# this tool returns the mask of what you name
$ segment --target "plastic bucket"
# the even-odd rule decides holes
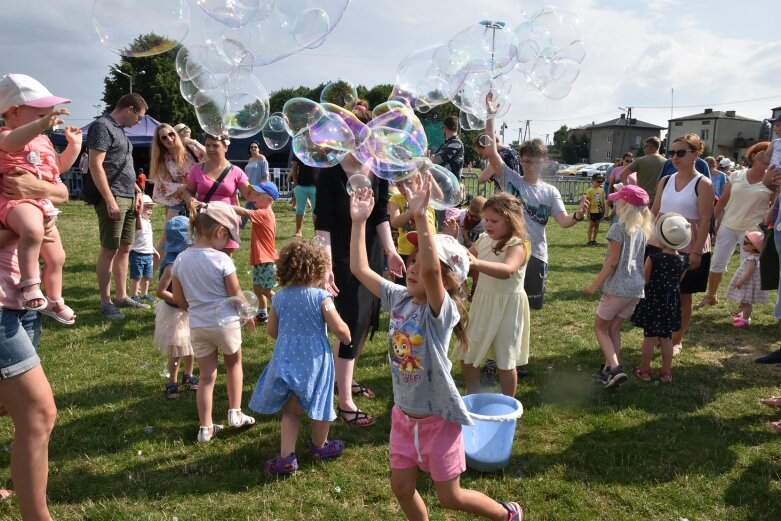
[[[470,415],[474,422],[473,426],[462,425],[462,433],[464,442],[467,466],[472,469],[483,472],[492,472],[506,467],[509,463],[516,425],[516,421],[523,413],[523,406],[517,399],[502,394],[490,393],[478,393],[465,396],[463,400]]]

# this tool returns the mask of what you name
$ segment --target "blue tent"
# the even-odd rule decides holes
[[[134,147],[136,146],[143,147],[150,147],[156,128],[161,123],[149,115],[145,115],[141,119],[135,126],[124,129]],[[67,141],[63,133],[55,132],[49,136],[54,145],[63,147],[67,145]],[[86,146],[87,139],[87,135],[92,124],[92,122],[81,128],[83,135],[83,142]]]

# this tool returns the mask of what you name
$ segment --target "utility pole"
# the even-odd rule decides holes
[[[135,75],[127,73],[121,70],[115,66],[110,66],[114,71],[128,78],[129,80],[129,93],[133,93],[133,80],[134,76],[146,74],[144,70],[139,71]]]

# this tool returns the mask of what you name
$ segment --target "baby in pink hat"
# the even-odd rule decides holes
[[[59,174],[70,169],[78,156],[82,141],[81,130],[77,127],[65,127],[65,134],[68,144],[64,152],[58,156],[49,138],[42,133],[64,122],[59,117],[70,113],[65,109],[54,109],[56,105],[70,102],[70,100],[52,95],[41,83],[29,76],[21,74],[9,74],[0,79],[0,114],[6,125],[0,128],[0,222],[3,227],[11,230],[19,236],[18,254],[21,279],[17,285],[21,294],[21,307],[46,314],[64,325],[74,324],[76,316],[71,308],[65,305],[62,296],[62,272],[65,256],[58,231],[52,224],[58,211],[48,199],[27,198],[23,199],[8,199],[3,189],[3,178],[13,175],[17,167],[34,173],[41,179],[55,184],[61,182]],[[47,269],[44,275],[46,288],[49,298],[45,298],[40,288],[41,283],[39,257],[43,258]],[[53,240],[44,241],[44,235]]]

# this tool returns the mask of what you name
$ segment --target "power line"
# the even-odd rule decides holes
[[[763,101],[771,99],[781,99],[781,95],[776,95],[772,96],[764,97],[742,100],[732,101],[708,102],[705,102],[692,105],[674,105],[674,108],[697,108],[710,105],[712,106],[721,105],[732,105],[756,102],[759,101]],[[637,106],[633,108],[641,109],[667,109],[671,107],[669,105],[665,106]]]

